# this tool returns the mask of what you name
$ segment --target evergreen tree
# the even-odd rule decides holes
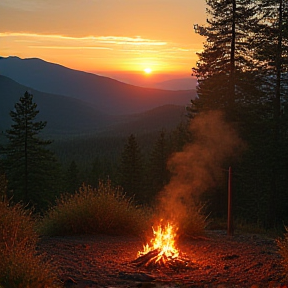
[[[248,85],[253,92],[251,91],[250,95],[254,95],[255,89],[250,86],[252,73],[255,68],[255,62],[252,55],[253,33],[252,27],[258,27],[259,20],[256,16],[257,7],[252,0],[206,0],[208,6],[207,10],[209,17],[207,20],[207,27],[200,27],[195,24],[195,31],[206,37],[203,52],[198,54],[199,60],[197,63],[197,67],[193,68],[193,74],[197,76],[199,85],[198,88],[199,104],[205,109],[224,109],[234,117],[235,108],[235,103],[243,102],[247,102],[247,95],[243,91],[247,91]]]
[[[143,157],[139,146],[135,136],[132,133],[128,138],[127,142],[121,154],[121,160],[119,174],[119,183],[123,188],[125,193],[126,193],[131,197],[135,197],[136,201],[142,202],[145,201],[146,196],[144,194],[143,178],[144,172]]]
[[[255,1],[245,0],[207,0],[209,18],[207,27],[195,26],[197,32],[205,36],[206,40],[203,53],[199,53],[199,61],[193,71],[198,78],[199,85],[198,90],[199,99],[196,103],[198,109],[225,109],[230,120],[237,120],[237,126],[240,130],[241,135],[249,145],[249,149],[243,156],[241,165],[233,169],[242,177],[235,177],[235,199],[238,214],[263,225],[271,227],[281,220],[288,219],[287,206],[288,195],[286,189],[288,182],[287,178],[288,144],[288,116],[285,109],[287,105],[288,73],[287,60],[288,52],[287,29],[288,5],[286,0],[259,0]]]
[[[149,185],[147,193],[151,195],[149,198],[153,199],[157,193],[161,191],[164,186],[169,182],[170,174],[169,170],[167,168],[167,164],[168,158],[171,152],[170,142],[169,144],[167,140],[167,135],[165,131],[161,131],[159,137],[156,141],[154,145],[150,154],[150,159],[148,167],[148,183]]]
[[[108,177],[108,179],[112,176],[114,176],[114,173],[113,168],[110,162],[107,158],[103,157],[96,157],[93,162],[92,164],[92,168],[89,174],[89,176],[88,183],[94,187],[97,187],[99,183],[99,181],[104,180],[106,181]]]
[[[287,83],[288,79],[287,75],[288,69],[288,33],[287,29],[288,23],[288,6],[287,1],[281,0],[261,0],[261,10],[263,14],[262,27],[258,34],[257,40],[256,53],[257,58],[261,61],[262,72],[265,92],[267,96],[269,96],[272,101],[273,117],[277,122],[283,111],[283,104],[288,101],[288,87]]]
[[[188,121],[182,121],[171,133],[171,137],[170,135],[171,141],[171,149],[170,147],[171,152],[177,152],[182,151],[183,147],[188,143],[192,141],[193,137],[191,136],[193,136],[190,130],[189,131],[190,120]]]
[[[270,138],[266,139],[267,145],[266,158],[269,164],[267,164],[271,171],[268,184],[266,212],[269,216],[266,222],[269,227],[274,226],[276,222],[286,217],[280,212],[287,209],[283,204],[287,198],[286,193],[286,187],[288,183],[282,180],[286,179],[287,171],[286,164],[288,160],[287,140],[288,124],[284,106],[287,106],[288,94],[288,39],[287,34],[288,12],[288,6],[287,1],[279,0],[260,0],[263,17],[262,24],[263,28],[259,32],[258,36],[256,39],[258,44],[255,49],[257,58],[261,61],[262,87],[264,97],[266,102],[270,103],[267,110],[266,117],[270,120],[265,130],[270,132]]]
[[[81,185],[81,183],[79,175],[79,170],[77,165],[75,161],[73,160],[72,160],[69,167],[68,167],[66,175],[66,192],[73,194],[75,191],[79,191],[78,190]]]
[[[13,201],[17,202],[22,201],[27,205],[36,205],[36,209],[40,209],[46,207],[49,202],[54,200],[57,183],[55,180],[58,172],[58,165],[54,154],[46,148],[52,142],[47,140],[43,140],[37,136],[44,128],[47,123],[43,121],[35,121],[36,116],[38,115],[37,104],[33,102],[33,95],[25,91],[24,96],[20,97],[20,101],[15,104],[15,109],[9,113],[13,121],[10,129],[5,132],[8,139],[8,144],[2,148],[2,152],[4,159],[4,168],[8,178],[9,190],[13,191]]]

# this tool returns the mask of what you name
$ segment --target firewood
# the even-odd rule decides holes
[[[159,257],[160,250],[159,249],[155,249],[145,254],[140,256],[136,259],[131,262],[136,265],[138,267],[144,267],[148,269],[156,269],[163,268],[177,270],[181,269],[186,268],[190,265],[187,263],[191,261],[188,258],[179,256],[180,257],[174,258],[172,256],[168,256],[164,254]]]
[[[134,263],[138,266],[143,266],[141,265],[145,266],[145,263],[149,262],[152,259],[156,258],[159,253],[159,251],[160,250],[157,249],[153,250],[139,257],[133,261],[131,262]]]

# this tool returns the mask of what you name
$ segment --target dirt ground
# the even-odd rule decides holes
[[[205,238],[179,241],[178,247],[188,260],[186,267],[151,269],[136,266],[133,262],[137,257],[137,252],[143,248],[143,240],[138,238],[100,235],[92,236],[62,237],[42,238],[39,247],[40,252],[45,254],[47,260],[51,261],[57,268],[59,278],[64,287],[141,287],[145,288],[154,287],[216,287],[220,288],[231,287],[251,287],[255,288],[268,287],[288,287],[281,263],[281,258],[277,251],[277,246],[274,240],[261,235],[248,234],[242,235],[237,233],[233,236],[227,236],[225,231],[208,231]]]

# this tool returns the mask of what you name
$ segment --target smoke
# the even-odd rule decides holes
[[[244,147],[243,143],[231,125],[224,121],[221,112],[215,111],[209,111],[209,112],[197,115],[192,121],[189,128],[192,133],[193,142],[185,146],[182,152],[178,152],[173,155],[168,162],[168,167],[172,174],[171,181],[164,188],[159,197],[160,203],[160,213],[167,219],[178,221],[186,215],[186,209],[192,199],[197,199],[204,192],[208,189],[217,185],[217,180],[222,172],[229,167],[223,167],[225,161],[229,160],[240,154]]]

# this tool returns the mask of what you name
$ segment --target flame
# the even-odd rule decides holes
[[[138,253],[138,257],[140,257],[152,251],[158,251],[158,253],[154,258],[153,256],[154,263],[156,263],[161,259],[165,262],[170,259],[173,259],[179,256],[179,252],[175,245],[176,232],[177,230],[174,225],[168,222],[166,226],[163,227],[163,225],[159,224],[156,230],[152,227],[154,236],[155,237],[151,239],[150,244],[147,244],[143,246],[143,251],[139,251]]]

